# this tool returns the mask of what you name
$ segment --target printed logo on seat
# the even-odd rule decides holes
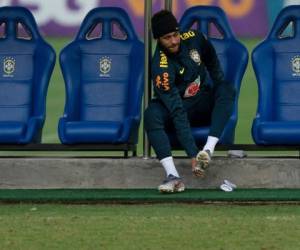
[[[112,65],[112,60],[108,57],[106,56],[100,58],[99,63],[100,77],[110,77],[109,71],[110,73]]]
[[[294,56],[291,61],[292,67],[292,69],[294,73],[291,75],[296,76],[300,76],[300,56],[298,55],[296,56]]]
[[[3,61],[3,70],[5,74],[3,74],[3,77],[12,77],[14,76],[13,73],[15,70],[16,66],[16,62],[14,58],[12,57],[5,57]]]

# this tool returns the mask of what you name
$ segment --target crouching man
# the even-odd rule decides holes
[[[191,170],[195,176],[202,177],[210,162],[216,145],[232,112],[235,94],[233,87],[224,80],[224,74],[222,70],[214,48],[204,35],[198,31],[193,30],[179,31],[179,25],[173,14],[165,9],[154,15],[151,20],[153,35],[158,42],[152,62],[152,76],[155,94],[144,114],[144,124],[150,143],[166,172],[166,179],[158,188],[160,192],[182,192],[186,188],[174,164],[169,139],[166,132],[169,127],[173,128],[180,143],[186,153],[191,159]],[[210,126],[210,131],[205,146],[199,151],[191,132],[190,124]],[[207,71],[213,81],[213,87],[207,83]]]

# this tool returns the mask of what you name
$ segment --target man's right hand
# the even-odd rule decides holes
[[[192,170],[193,174],[197,177],[204,178],[205,176],[205,172],[199,165],[198,160],[197,162],[196,158],[192,158],[191,162],[192,168]]]

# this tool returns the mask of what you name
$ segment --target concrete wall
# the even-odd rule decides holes
[[[6,158],[0,160],[0,188],[4,189],[29,188],[140,188],[156,188],[165,177],[164,171],[156,159],[151,159],[145,160],[141,158],[120,159],[96,158]],[[184,179],[187,188],[217,188],[226,179],[230,180],[240,188],[300,188],[300,159],[268,158],[252,158],[236,159],[221,157],[215,157],[207,173],[206,178],[202,179],[196,178],[191,174],[190,159],[176,159],[175,162],[181,175]]]

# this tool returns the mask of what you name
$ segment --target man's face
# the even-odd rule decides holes
[[[167,34],[159,38],[158,37],[158,41],[162,47],[166,49],[169,53],[176,53],[179,51],[180,43],[180,33],[177,31],[175,31]]]

